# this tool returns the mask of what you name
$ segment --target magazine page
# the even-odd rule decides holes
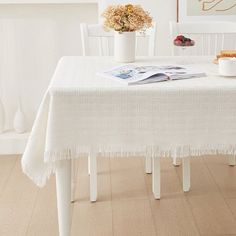
[[[175,80],[186,79],[202,77],[206,76],[206,73],[202,71],[195,69],[197,68],[187,67],[189,66],[183,67],[176,67],[172,66],[171,68],[167,69],[164,71],[162,72],[165,73],[170,79],[171,80]]]
[[[153,76],[154,75],[159,75],[157,74],[163,75],[158,78],[155,78],[155,81],[161,81],[166,80],[169,78],[161,71],[159,66],[144,66],[128,65],[124,65],[99,73],[98,74],[98,75],[116,80],[129,85],[130,84],[135,84],[145,80]]]
[[[175,80],[193,78],[205,76],[205,72],[198,71],[191,68],[188,68],[176,65],[149,65],[139,66],[132,64],[128,64],[130,65],[126,65],[120,66],[97,74],[103,77],[106,77],[110,79],[114,79],[122,83],[129,85],[142,84],[159,82],[171,80]]]

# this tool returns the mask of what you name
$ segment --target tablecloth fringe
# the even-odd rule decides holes
[[[219,145],[218,147],[206,146],[195,148],[194,148],[187,145],[183,146],[177,147],[167,150],[163,150],[156,146],[146,148],[146,151],[128,151],[122,148],[118,151],[114,151],[114,149],[110,147],[99,148],[99,156],[115,158],[118,157],[129,157],[133,156],[138,157],[142,156],[161,157],[175,157],[179,158],[190,157],[197,157],[205,155],[227,155],[236,156],[236,146],[230,145],[229,146]],[[45,186],[46,182],[50,178],[51,174],[55,173],[57,165],[58,165],[60,160],[67,160],[87,156],[89,152],[89,148],[69,148],[64,150],[52,151],[46,151],[44,157],[44,162],[46,163],[45,168],[43,173],[37,174],[33,168],[29,166],[22,159],[22,167],[23,171],[37,186],[41,187]]]
[[[23,158],[21,161],[21,165],[23,173],[27,175],[37,186],[41,188],[45,186],[47,181],[48,179],[49,181],[50,176],[56,172],[56,168],[57,164],[56,162],[50,163],[50,165],[47,165],[46,169],[44,171],[43,176],[42,174],[38,174],[33,170],[32,169],[26,162],[25,163]]]
[[[143,148],[137,147],[129,150],[138,150],[136,151],[130,151],[126,148],[108,147],[102,147],[95,149],[97,154],[101,156],[108,157],[123,157],[140,156],[163,157],[175,157],[179,158],[190,157],[197,157],[205,155],[236,155],[236,146],[230,145],[219,145],[215,147],[208,145],[207,147],[206,145],[199,147],[192,147],[188,145],[183,145],[185,146],[174,147],[170,149],[162,149],[157,146],[151,146]],[[78,158],[82,156],[88,156],[90,152],[90,148],[86,147],[84,148],[78,147],[73,148],[67,148],[62,150],[54,151],[46,151],[44,158],[46,162],[54,162],[58,160],[64,160],[69,159]]]

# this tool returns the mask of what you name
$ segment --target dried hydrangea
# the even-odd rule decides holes
[[[152,18],[149,13],[149,12],[145,11],[140,5],[135,5],[129,4],[127,5],[123,5],[109,6],[102,15],[105,19],[104,24],[105,28],[109,29],[113,29],[116,31],[123,32],[127,32],[140,31],[145,32],[147,28],[153,27],[152,26]]]

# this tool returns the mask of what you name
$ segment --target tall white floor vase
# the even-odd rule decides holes
[[[14,130],[18,133],[22,133],[26,132],[27,127],[26,126],[26,121],[25,116],[23,112],[21,106],[21,104],[20,101],[16,112],[15,115],[13,123]]]
[[[2,102],[0,97],[0,133],[3,133],[4,131],[5,119],[5,115],[3,103]]]
[[[133,62],[135,61],[135,57],[136,33],[134,32],[121,32],[115,31],[114,40],[114,57],[115,61],[120,62],[126,63]]]

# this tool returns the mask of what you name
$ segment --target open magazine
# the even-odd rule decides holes
[[[97,75],[111,79],[115,79],[115,80],[128,85],[132,85],[152,83],[173,80],[188,79],[192,78],[203,77],[207,75],[203,72],[194,70],[194,69],[186,67],[171,65],[159,65],[161,66],[151,65],[139,66],[132,64],[124,65],[117,67],[101,72],[97,73]]]

